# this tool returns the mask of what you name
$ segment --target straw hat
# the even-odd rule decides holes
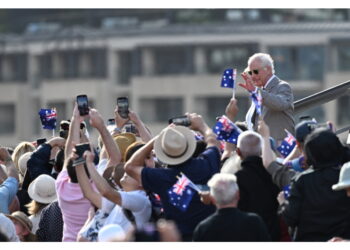
[[[57,198],[55,184],[55,179],[48,175],[44,174],[43,174],[39,176],[38,176],[35,180],[31,182],[28,189],[28,193],[31,199],[32,199],[40,203],[47,204],[48,204],[56,200]]]
[[[9,218],[18,222],[30,232],[31,232],[33,226],[31,221],[27,216],[26,214],[20,211],[16,211],[9,215],[5,215]]]
[[[348,188],[350,188],[350,162],[346,162],[342,167],[340,172],[339,179],[338,183],[332,186],[332,189],[336,191],[342,190]]]
[[[182,163],[189,159],[193,154],[196,148],[196,140],[194,135],[190,129],[186,127],[182,126],[175,126],[173,127],[168,127],[162,131],[162,132],[154,142],[154,148],[156,156],[161,162],[171,165],[177,165]]]
[[[126,150],[128,146],[135,142],[137,140],[135,135],[131,133],[124,133],[116,135],[113,139],[118,146],[122,157],[122,161],[124,161],[124,155]]]

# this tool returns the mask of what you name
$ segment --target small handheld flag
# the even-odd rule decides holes
[[[169,202],[171,204],[183,212],[187,210],[192,199],[194,194],[194,190],[198,191],[196,186],[183,174],[182,173],[182,177],[178,177],[178,181],[168,190]]]
[[[225,141],[233,144],[237,144],[237,140],[239,135],[242,131],[230,120],[224,115],[220,118],[219,118],[215,125],[213,129],[213,131],[217,136],[217,140],[221,141]]]
[[[44,130],[45,129],[53,130],[56,128],[56,124],[57,114],[56,109],[40,109],[39,113],[40,119]]]
[[[228,88],[235,88],[235,87],[236,69],[226,69],[223,73],[223,75],[221,81],[221,87]]]
[[[287,157],[292,151],[296,145],[296,140],[294,136],[288,131],[286,129],[287,137],[285,137],[281,144],[277,149],[284,157]]]

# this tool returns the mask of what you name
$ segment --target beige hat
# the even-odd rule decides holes
[[[26,214],[20,211],[16,211],[9,215],[5,215],[9,218],[17,221],[22,225],[30,232],[31,232],[33,225],[32,226],[32,221],[28,218]]]
[[[168,127],[162,131],[162,132],[154,142],[154,148],[156,156],[160,161],[166,164],[173,165],[177,165],[182,163],[189,159],[193,154],[196,148],[196,140],[194,135],[190,129],[186,127],[182,126],[176,126],[172,127]]]
[[[346,162],[342,167],[340,172],[339,179],[338,183],[332,186],[332,189],[336,191],[342,190],[348,188],[350,188],[350,162]]]
[[[56,200],[57,198],[55,184],[55,179],[48,175],[44,174],[43,174],[39,176],[38,176],[35,180],[31,182],[28,188],[28,193],[31,199],[32,199],[40,203],[47,204],[52,202]]]
[[[129,145],[130,145],[136,141],[136,137],[134,134],[130,133],[123,133],[117,135],[113,138],[115,142],[118,146],[122,157],[122,161],[124,161],[124,156],[125,152]]]
[[[24,177],[27,169],[27,163],[31,156],[33,152],[27,152],[20,156],[20,157],[18,161],[19,170],[20,174]]]

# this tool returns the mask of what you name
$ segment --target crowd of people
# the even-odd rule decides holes
[[[200,114],[187,112],[185,126],[172,122],[158,134],[153,136],[138,114],[129,109],[127,118],[122,117],[117,106],[114,111],[116,123],[107,126],[99,111],[90,106],[88,115],[81,115],[76,102],[71,118],[60,122],[61,135],[41,144],[23,141],[14,148],[0,146],[0,241],[21,242],[65,242],[82,241],[86,242],[135,241],[226,241],[230,242],[333,241],[347,241],[350,237],[350,149],[339,140],[331,126],[322,126],[313,119],[302,120],[295,126],[293,110],[293,94],[290,85],[275,75],[272,58],[268,54],[258,53],[249,58],[247,68],[242,74],[245,83],[238,84],[251,93],[260,92],[262,100],[262,112],[258,114],[254,101],[247,113],[245,123],[236,120],[240,105],[234,97],[230,99],[223,114],[241,129],[236,141],[220,141],[218,136]],[[286,134],[285,129],[295,136],[296,146],[288,155],[283,155],[275,148],[282,143]],[[99,133],[98,145],[93,145],[87,132],[86,121]]]

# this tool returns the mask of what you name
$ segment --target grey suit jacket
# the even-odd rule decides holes
[[[292,89],[288,83],[281,80],[276,76],[275,76],[267,86],[265,90],[263,89],[261,90],[262,102],[263,105],[262,110],[262,117],[265,122],[269,126],[271,135],[274,139],[278,141],[282,141],[287,135],[284,129],[286,129],[294,135],[295,135],[294,108],[293,104],[294,100]],[[258,122],[257,123],[258,118],[256,115],[254,123],[254,130],[256,130]]]

